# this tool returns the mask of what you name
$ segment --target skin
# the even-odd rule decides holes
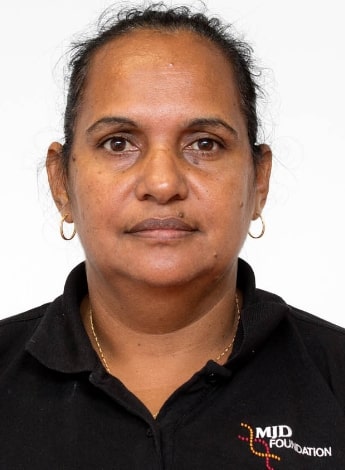
[[[262,212],[267,196],[271,164],[271,151],[266,145],[261,145],[262,161],[255,171],[247,135],[247,129],[231,67],[222,54],[213,44],[191,32],[181,31],[173,33],[143,30],[132,32],[105,45],[93,56],[77,120],[68,177],[62,177],[61,146],[55,142],[49,147],[47,163],[48,175],[54,199],[62,215],[68,214],[67,222],[74,222],[85,252],[89,292],[80,309],[91,342],[97,350],[89,325],[88,313],[91,302],[98,336],[112,373],[119,377],[154,414],[170,394],[210,358],[215,358],[230,342],[236,327],[235,293],[238,254],[246,238],[250,221]]]

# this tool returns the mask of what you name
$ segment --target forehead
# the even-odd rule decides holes
[[[188,113],[196,115],[186,117],[194,118],[200,115],[210,114],[214,116],[230,117],[241,120],[240,102],[232,68],[224,53],[209,40],[193,32],[182,30],[171,32],[152,30],[136,30],[112,40],[97,51],[91,60],[84,89],[82,106],[79,113],[92,120],[95,114],[107,114],[120,113],[131,114],[148,119],[148,113],[155,113],[158,120],[173,115],[177,117]]]
[[[107,58],[107,55],[117,52],[117,56],[121,58],[122,54],[126,55],[130,53],[140,65],[140,57],[145,64],[147,58],[154,61],[158,64],[162,60],[169,58],[190,61],[193,56],[193,52],[197,50],[199,54],[210,54],[219,60],[227,61],[224,54],[218,46],[210,40],[193,31],[182,29],[174,31],[154,29],[140,29],[131,31],[111,40],[99,49],[94,56],[93,60],[97,61],[101,61]],[[194,60],[190,63],[197,63],[198,56],[194,56]]]
[[[206,78],[209,83],[219,86],[219,79],[235,86],[232,67],[222,51],[212,42],[194,32],[183,30],[173,31],[147,30],[143,29],[131,32],[110,41],[100,48],[94,55],[90,63],[87,81],[94,79],[101,80],[104,74],[120,79],[134,77],[138,74],[150,71],[159,74],[169,74],[173,76],[175,71],[181,74],[184,69],[185,75],[194,74],[202,80]]]

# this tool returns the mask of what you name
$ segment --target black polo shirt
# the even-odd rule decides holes
[[[154,420],[144,405],[115,378],[107,374],[92,347],[82,324],[79,312],[80,303],[87,290],[84,264],[80,264],[68,277],[63,295],[53,302],[0,322],[0,470],[41,469],[208,470],[219,469],[292,470],[345,469],[345,330],[291,307],[275,295],[256,289],[254,276],[249,266],[240,260],[238,284],[244,295],[244,304],[233,354],[224,367],[211,360],[186,383],[173,393]]]

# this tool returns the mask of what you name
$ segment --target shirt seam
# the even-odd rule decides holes
[[[18,323],[34,321],[34,320],[41,319],[44,315],[44,313],[40,313],[42,314],[36,314],[38,315],[28,318],[19,318],[15,319],[11,318],[5,319],[1,322],[0,327],[1,328],[5,327],[8,325],[12,325]]]
[[[295,308],[290,306],[292,316],[294,317],[296,321],[314,325],[315,326],[324,329],[324,328],[339,334],[341,336],[345,336],[345,330],[341,327],[334,324],[329,323],[327,320],[323,320],[313,316],[312,318],[306,317],[304,316],[303,312]]]

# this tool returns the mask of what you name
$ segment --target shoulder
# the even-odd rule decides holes
[[[1,320],[0,323],[0,365],[8,362],[10,358],[24,350],[27,343],[35,331],[41,320],[44,316],[47,309],[50,304],[45,304],[27,311]]]
[[[279,329],[280,334],[272,332],[277,330],[272,330],[269,336],[281,339],[283,334],[285,341],[285,347],[294,347],[294,359],[297,363],[293,366],[304,367],[308,364],[321,379],[327,384],[343,410],[345,410],[345,329],[298,308],[287,304],[277,295],[256,288],[255,293],[255,304],[261,313],[269,311],[271,315],[267,315],[272,324]]]
[[[289,314],[290,318],[307,344],[322,347],[327,347],[327,351],[337,351],[337,353],[343,352],[345,357],[345,329],[339,326],[320,318],[317,316],[299,309],[295,307],[289,306]]]
[[[323,372],[330,379],[335,378],[338,380],[341,374],[343,378],[344,392],[345,390],[345,329],[309,313],[294,307],[289,307],[290,320],[294,325],[303,341],[309,353],[317,363]]]
[[[302,337],[309,341],[322,342],[328,343],[330,341],[333,345],[337,345],[341,347],[345,347],[345,328],[339,326],[323,319],[315,315],[295,307],[287,304],[282,298],[277,295],[260,289],[256,289],[256,302],[286,307],[287,319],[292,323],[299,332]]]
[[[290,312],[291,318],[298,331],[309,354],[317,368],[327,383],[340,404],[343,410],[345,410],[345,329],[294,307],[290,307]]]
[[[41,319],[50,303],[48,303],[19,314],[9,317],[0,320],[0,336],[6,335],[7,332],[20,330],[34,327],[35,323]]]
[[[32,321],[38,318],[41,318],[48,305],[51,303],[47,303],[38,307],[33,308],[25,312],[1,319],[0,322],[0,331],[7,328],[12,326],[10,325],[17,325]]]
[[[321,376],[339,402],[343,410],[345,409],[345,329],[298,308],[286,304],[285,320],[282,324],[283,329],[298,340],[298,343],[302,349],[298,348],[303,357],[308,357],[314,367],[315,372]],[[285,302],[277,296],[273,294],[262,292],[258,296],[276,304],[280,304]]]

